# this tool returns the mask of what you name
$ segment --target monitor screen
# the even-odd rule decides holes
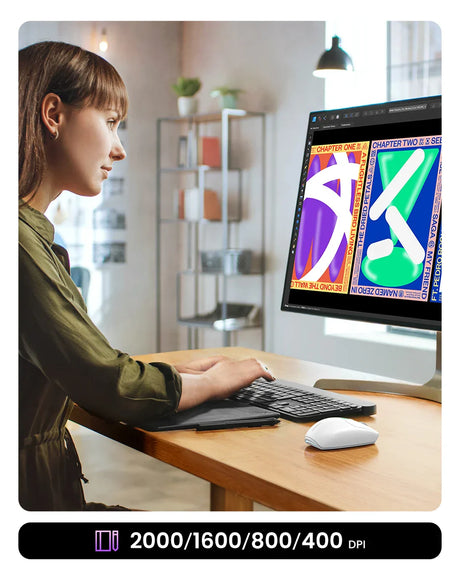
[[[344,109],[314,112],[310,114],[282,300],[282,310],[434,330],[441,330],[442,272],[441,201],[441,97],[430,97]]]

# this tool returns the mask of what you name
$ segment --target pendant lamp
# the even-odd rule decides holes
[[[103,29],[99,43],[99,50],[102,52],[107,52],[108,48],[108,42],[106,29]]]
[[[355,71],[351,57],[339,46],[340,42],[340,38],[337,36],[332,37],[332,47],[324,52],[320,58],[313,74],[314,76],[323,78],[337,73],[350,72]]]

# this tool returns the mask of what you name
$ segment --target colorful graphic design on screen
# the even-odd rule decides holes
[[[341,293],[346,293],[349,286],[355,242],[369,146],[369,142],[352,142],[339,144],[313,146],[311,150],[299,227],[293,272],[291,282],[291,288]]]
[[[436,255],[435,262],[433,268],[432,288],[431,293],[430,302],[442,303],[442,225],[440,222],[438,241],[436,251]]]
[[[424,301],[428,301],[431,273],[434,265],[437,235],[441,208],[441,136],[422,137],[376,141],[372,142],[366,183],[363,195],[363,203],[352,282],[350,293]]]

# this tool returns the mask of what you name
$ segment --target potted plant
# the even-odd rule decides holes
[[[172,88],[178,97],[178,110],[180,116],[187,116],[195,114],[197,111],[198,102],[195,96],[201,87],[201,81],[197,78],[193,78],[179,77],[176,83],[172,85]]]
[[[236,108],[237,104],[237,100],[239,93],[243,92],[242,89],[233,89],[226,86],[223,86],[213,89],[210,94],[212,98],[220,97],[221,108]]]

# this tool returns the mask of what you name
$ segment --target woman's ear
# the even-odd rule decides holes
[[[53,93],[49,93],[43,98],[41,109],[41,115],[42,121],[49,132],[52,138],[57,139],[63,110],[63,104],[61,98],[57,95]]]

